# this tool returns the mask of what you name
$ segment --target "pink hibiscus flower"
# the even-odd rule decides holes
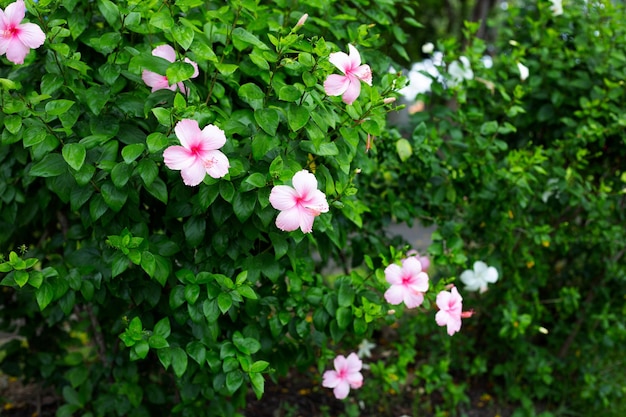
[[[430,261],[428,257],[426,256],[421,256],[416,250],[412,249],[408,251],[407,252],[407,256],[413,256],[417,258],[420,262],[421,263],[422,271],[427,272],[427,271],[430,266]]]
[[[330,53],[329,61],[345,74],[343,75],[333,74],[328,76],[324,84],[324,88],[327,95],[334,96],[342,95],[342,100],[347,104],[352,104],[359,96],[361,89],[361,81],[371,86],[372,84],[372,73],[369,65],[361,65],[361,58],[359,53],[355,47],[348,45],[349,49],[349,56],[343,52]]]
[[[347,358],[342,355],[338,355],[334,361],[335,370],[329,370],[324,372],[322,386],[328,388],[333,388],[333,393],[337,399],[343,399],[347,397],[351,388],[356,389],[361,387],[363,382],[363,377],[360,371],[362,367],[362,362],[355,353],[351,353]]]
[[[175,132],[182,146],[170,146],[164,152],[164,162],[171,170],[180,170],[184,183],[189,186],[195,186],[202,182],[207,173],[214,178],[221,178],[227,174],[229,167],[229,162],[226,156],[219,150],[226,142],[225,134],[221,129],[213,125],[207,125],[204,129],[200,130],[197,120],[183,119],[176,124]]]
[[[19,0],[9,5],[3,12],[0,8],[0,55],[6,54],[7,59],[15,64],[23,64],[24,60],[30,49],[34,49],[40,47],[44,42],[46,38],[44,33],[38,25],[31,23],[21,23],[25,16],[26,7],[23,0]]]
[[[437,313],[435,319],[439,326],[447,326],[447,333],[451,336],[460,330],[461,326],[461,319],[471,317],[473,313],[473,311],[462,312],[462,301],[463,299],[456,288],[457,287],[452,286],[451,291],[441,291],[436,298],[436,304],[440,310]]]
[[[317,181],[314,175],[306,170],[301,170],[294,175],[292,179],[293,187],[285,185],[274,186],[270,193],[269,200],[272,206],[276,209],[281,211],[277,217],[276,221],[276,225],[280,230],[287,231],[293,231],[300,228],[303,233],[311,233],[314,218],[319,215],[328,211],[329,207],[324,193],[317,189]]]
[[[182,81],[176,84],[170,85],[167,76],[158,74],[144,69],[142,73],[142,78],[147,85],[152,88],[151,92],[163,89],[168,89],[175,92],[178,88],[185,95],[187,91]],[[169,45],[161,45],[152,50],[152,55],[160,57],[172,63],[176,61],[176,54],[174,49]],[[198,64],[187,58],[183,60],[194,67],[194,72],[191,78],[195,78],[199,75]]]
[[[422,270],[422,266],[418,258],[413,256],[402,260],[402,267],[395,264],[389,265],[385,270],[385,275],[387,282],[391,284],[390,288],[384,294],[385,299],[391,304],[395,305],[404,302],[407,308],[414,308],[419,306],[423,303],[424,297],[424,292],[428,290],[429,286],[429,276]]]

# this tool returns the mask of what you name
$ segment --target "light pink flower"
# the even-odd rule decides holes
[[[295,29],[296,29],[304,25],[309,16],[306,12],[305,14],[302,15],[296,24],[294,28]]]
[[[142,78],[147,85],[152,88],[151,92],[163,89],[168,89],[175,92],[178,88],[185,95],[187,91],[182,81],[176,84],[170,85],[167,76],[158,74],[144,69],[142,73]],[[176,54],[174,49],[169,45],[161,45],[152,50],[152,55],[160,57],[172,63],[176,61]],[[198,64],[187,58],[183,60],[194,67],[194,72],[191,78],[195,78],[199,75]]]
[[[207,173],[214,178],[221,178],[227,174],[229,167],[229,162],[226,156],[219,150],[226,142],[225,134],[221,129],[213,125],[207,125],[204,129],[200,130],[197,120],[183,119],[176,124],[175,132],[182,146],[177,145],[168,147],[163,154],[165,163],[171,170],[180,170],[184,183],[189,186],[195,186],[202,182]]]
[[[451,291],[441,291],[436,298],[436,304],[440,310],[437,313],[435,319],[439,326],[447,326],[447,333],[451,336],[460,330],[461,326],[461,319],[471,317],[473,313],[473,311],[462,312],[462,301],[463,299],[456,288],[457,287],[452,286]]]
[[[430,261],[428,257],[426,256],[421,256],[416,250],[412,249],[408,251],[407,252],[407,256],[413,256],[417,258],[420,262],[421,263],[422,271],[427,272],[430,266]]]
[[[419,260],[415,257],[408,257],[402,261],[402,267],[395,264],[389,265],[385,270],[385,275],[387,282],[391,284],[390,288],[384,294],[385,299],[391,304],[395,305],[404,302],[407,308],[414,308],[419,306],[423,303],[424,297],[424,292],[428,290],[429,286],[429,278],[427,274],[422,271],[422,266]]]
[[[24,60],[30,49],[34,49],[40,47],[44,42],[46,38],[44,33],[38,25],[31,23],[21,23],[25,16],[26,7],[23,0],[19,0],[7,6],[3,12],[0,8],[0,55],[6,54],[7,59],[15,64],[23,64]]]
[[[329,370],[324,372],[322,386],[328,388],[333,388],[333,393],[337,399],[343,399],[347,397],[351,388],[356,389],[361,387],[363,382],[363,377],[360,371],[362,368],[362,362],[355,353],[351,353],[347,358],[342,355],[338,355],[334,361],[335,370]]]
[[[342,95],[342,100],[347,104],[352,104],[359,96],[361,89],[361,81],[371,86],[372,84],[372,73],[369,65],[361,65],[361,58],[359,53],[355,47],[349,44],[349,56],[343,52],[330,53],[329,61],[337,67],[344,75],[333,74],[328,76],[324,84],[324,88],[327,95],[334,96]]]
[[[293,231],[300,228],[303,233],[311,233],[314,218],[319,215],[328,211],[329,207],[324,193],[317,189],[317,181],[314,175],[306,170],[301,170],[294,175],[292,179],[293,187],[285,185],[274,186],[270,193],[269,200],[272,206],[276,209],[281,211],[277,217],[276,222],[276,226],[283,231]]]

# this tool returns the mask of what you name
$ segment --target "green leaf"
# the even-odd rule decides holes
[[[487,136],[492,135],[496,133],[498,129],[498,122],[496,121],[488,121],[490,122],[486,122],[481,125],[480,130],[481,135]]]
[[[258,124],[267,134],[271,135],[275,135],[280,121],[280,117],[279,113],[276,109],[270,108],[262,108],[255,110],[254,115],[255,120]]]
[[[260,360],[253,363],[250,368],[250,372],[256,373],[261,372],[263,372],[269,366],[269,362],[262,360]]]
[[[412,147],[410,143],[407,139],[401,138],[403,139],[399,139],[396,143],[396,150],[402,162],[404,162],[410,158],[413,153],[413,151]]]
[[[277,148],[281,145],[281,141],[277,136],[268,134],[263,131],[258,133],[253,137],[252,142],[252,154],[255,160],[260,160],[264,158],[270,151]]]
[[[21,128],[22,126],[22,117],[18,115],[13,115],[5,117],[4,121],[4,125],[7,130],[13,134],[17,134]]]
[[[186,301],[190,304],[194,304],[198,298],[200,294],[200,286],[196,284],[189,284],[185,286],[185,288],[184,293]]]
[[[204,239],[206,230],[206,219],[202,216],[193,216],[184,224],[183,228],[187,242],[191,247],[196,247],[201,244]]]
[[[263,50],[269,50],[269,47],[258,38],[258,37],[241,27],[236,27],[232,32],[232,37],[233,45],[240,51],[251,45]]]
[[[251,299],[258,299],[258,297],[254,290],[249,286],[247,285],[242,285],[236,289],[239,294],[244,297]]]
[[[30,170],[29,174],[32,176],[41,177],[55,177],[67,172],[67,164],[61,154],[57,153],[49,153],[39,162],[33,165]]]
[[[121,152],[123,158],[126,163],[129,164],[132,162],[142,154],[145,148],[142,143],[134,143],[136,144],[131,144],[124,147]]]
[[[174,27],[175,23],[170,13],[170,8],[165,8],[153,14],[150,20],[150,24],[164,31],[168,31]]]
[[[89,375],[89,369],[85,365],[81,366],[76,366],[72,368],[65,373],[65,377],[70,383],[73,388],[75,388],[81,385],[85,382]]]
[[[141,266],[148,275],[152,278],[154,277],[156,270],[156,261],[154,255],[150,252],[143,250],[141,260]]]
[[[194,37],[194,31],[189,27],[183,25],[179,25],[172,28],[172,35],[174,39],[183,49],[187,50],[191,45],[193,41]]]
[[[147,146],[150,153],[158,152],[165,148],[168,144],[168,138],[164,134],[159,132],[155,132],[150,134],[146,139]],[[169,112],[167,116],[169,124]]]
[[[121,22],[119,10],[117,6],[112,1],[108,0],[98,0],[98,7],[100,11],[106,20],[109,25],[115,28],[121,27]]]
[[[49,116],[57,116],[66,112],[76,103],[70,100],[60,99],[62,100],[54,100],[47,102],[45,106],[45,110]]]
[[[254,109],[257,110],[262,108],[264,104],[265,94],[260,87],[253,83],[248,83],[241,86],[238,91],[238,94],[241,99],[248,104]]]
[[[312,141],[301,141],[299,145],[301,149],[307,152],[315,155],[326,156],[333,156],[339,154],[339,150],[334,142],[320,144],[317,148]]]
[[[189,356],[200,365],[203,366],[206,360],[206,348],[200,341],[194,341],[187,344],[186,349]]]
[[[195,71],[194,67],[190,64],[186,62],[182,61],[176,61],[167,68],[166,73],[167,78],[170,85],[176,84],[183,81],[188,80],[192,77]]]
[[[155,334],[153,334],[153,335],[149,337],[148,342],[150,348],[157,349],[163,349],[161,348],[169,347],[169,344],[167,340],[162,336]]]
[[[233,342],[236,348],[241,352],[247,355],[251,355],[259,351],[262,345],[256,339],[248,337],[243,337],[240,332],[235,332],[233,336]]]
[[[218,297],[218,306],[223,315],[224,314],[229,310],[232,305],[232,298],[230,294],[228,293],[220,293]]]
[[[249,184],[256,188],[261,188],[265,187],[266,183],[266,179],[265,175],[262,174],[257,172],[252,174],[245,179],[244,182]]]
[[[188,362],[188,357],[186,352],[182,348],[178,347],[172,347],[171,350],[171,364],[173,368],[175,374],[179,379],[184,374],[187,368]]]
[[[352,320],[352,313],[351,308],[345,307],[339,307],[336,311],[336,318],[339,329],[344,330],[349,326]]]
[[[338,305],[341,307],[349,307],[353,304],[355,295],[355,291],[350,284],[344,282],[340,285],[338,295]]]
[[[35,291],[36,299],[40,309],[41,310],[45,309],[46,305],[47,307],[54,298],[54,290],[51,285],[51,284],[46,281],[44,281],[40,287]]]
[[[250,217],[254,210],[257,199],[256,194],[252,193],[245,193],[241,192],[236,194],[234,198],[232,203],[234,212],[238,219],[242,223]]]
[[[153,182],[149,185],[146,184],[146,190],[157,199],[167,205],[168,199],[168,193],[166,184],[160,178],[156,177]]]
[[[250,373],[249,375],[253,390],[254,391],[256,396],[259,401],[262,397],[264,392],[264,380],[265,382],[263,375],[260,373]]]
[[[299,130],[307,124],[309,120],[310,116],[309,110],[303,106],[299,106],[290,102],[287,113],[288,123],[291,130],[295,132]]]
[[[47,133],[42,127],[37,126],[35,127],[31,127],[26,129],[22,137],[24,148],[36,145],[42,142],[46,139]]]
[[[229,394],[233,394],[242,384],[244,379],[242,371],[238,369],[227,373],[226,378],[226,387]]]
[[[125,186],[129,180],[133,171],[133,167],[123,162],[119,162],[121,163],[117,163],[111,171],[111,179],[115,187],[120,188]]]
[[[13,277],[15,281],[18,285],[19,287],[23,287],[28,281],[29,277],[29,273],[25,271],[21,270],[16,270],[14,273],[14,277]]]
[[[63,146],[62,153],[63,157],[69,166],[75,170],[79,171],[83,165],[86,157],[86,150],[84,145],[80,143],[70,143]]]
[[[104,183],[101,188],[101,193],[104,200],[108,207],[110,207],[114,212],[119,212],[125,203],[128,197],[126,189],[118,189],[114,184],[110,183]]]
[[[165,338],[169,337],[169,336],[171,332],[170,322],[168,317],[165,317],[155,324],[153,331],[153,334],[159,335]]]
[[[148,342],[144,340],[140,340],[133,346],[133,350],[136,354],[138,358],[143,359],[146,357],[149,352],[150,347],[149,342]]]
[[[290,102],[294,102],[298,101],[302,97],[302,93],[297,87],[290,85],[285,85],[280,88],[278,94],[279,100]]]

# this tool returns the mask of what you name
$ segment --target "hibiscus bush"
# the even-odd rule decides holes
[[[438,76],[432,76],[431,92],[417,97],[425,111],[413,113],[409,138],[379,143],[380,169],[369,185],[405,222],[418,218],[438,225],[428,253],[440,276],[459,276],[459,291],[466,290],[463,301],[477,308],[474,316],[455,341],[446,348],[428,343],[417,351],[419,356],[429,355],[430,374],[419,368],[417,386],[429,381],[436,390],[448,389],[441,374],[465,386],[462,390],[477,388],[519,405],[516,416],[534,416],[542,409],[558,415],[604,413],[617,417],[626,411],[623,366],[626,329],[624,325],[625,245],[625,142],[624,127],[626,39],[623,7],[607,2],[568,2],[562,9],[547,1],[531,5],[509,3],[509,9],[493,18],[491,42],[473,37],[478,25],[466,24],[465,40],[447,39],[436,42]],[[405,150],[391,159],[393,147]]]
[[[0,217],[2,330],[15,336],[3,346],[2,372],[55,386],[63,400],[56,415],[152,415],[229,416],[243,409],[249,391],[261,398],[267,377],[277,379],[291,370],[316,366],[319,384],[332,389],[338,399],[364,384],[361,361],[352,351],[378,328],[397,322],[391,305],[440,309],[427,316],[447,338],[461,329],[462,297],[448,279],[429,283],[425,265],[379,231],[379,222],[364,223],[367,213],[390,214],[373,197],[358,190],[378,169],[376,144],[392,136],[386,128],[386,114],[395,107],[396,90],[404,86],[404,76],[387,71],[393,62],[389,55],[405,57],[403,30],[387,31],[397,20],[419,27],[409,1],[389,1],[370,14],[361,12],[368,2],[308,2],[305,9],[290,1],[155,1],[20,0],[0,2],[0,121],[4,127],[1,138]]]

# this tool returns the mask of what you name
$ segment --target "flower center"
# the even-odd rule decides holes
[[[218,161],[214,158],[209,158],[211,159],[202,159],[202,162],[205,168],[208,169],[209,169],[216,165]]]
[[[12,38],[18,35],[20,31],[19,32],[19,28],[13,25],[6,27],[4,31],[2,33],[2,37],[7,38]]]

